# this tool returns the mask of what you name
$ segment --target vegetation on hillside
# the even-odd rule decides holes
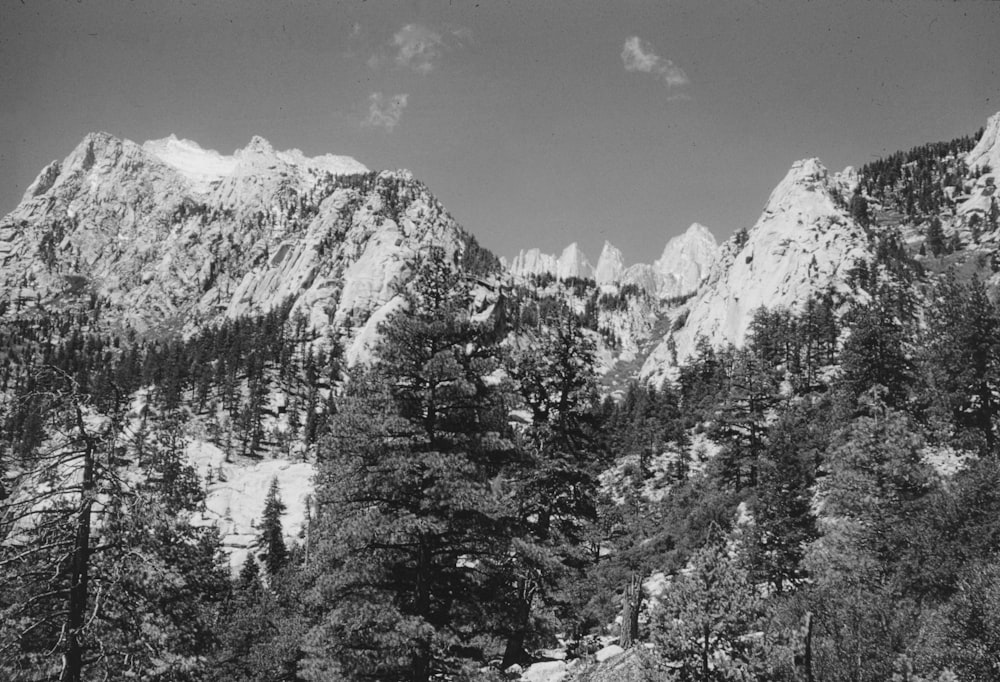
[[[561,643],[583,656],[601,635],[640,652],[628,658],[631,677],[684,680],[989,680],[1000,670],[1000,310],[983,280],[958,273],[930,274],[885,217],[889,200],[932,213],[942,209],[933,186],[952,170],[932,160],[957,156],[968,139],[874,163],[861,172],[865,198],[851,207],[869,218],[874,259],[850,275],[854,296],[822,291],[793,310],[758,310],[743,348],[703,344],[664,386],[631,385],[618,400],[598,395],[592,313],[524,288],[510,292],[487,320],[470,311],[470,287],[493,267],[484,256],[463,273],[439,250],[427,249],[401,307],[383,322],[373,363],[347,370],[337,338],[316,339],[288,304],[258,317],[234,319],[185,339],[150,341],[101,331],[100,307],[45,317],[12,316],[0,338],[0,677],[12,680],[494,680]],[[227,572],[218,533],[194,523],[205,487],[183,456],[189,428],[196,428],[231,457],[296,457],[316,464],[315,496],[301,541],[286,545],[281,522],[285,507],[277,480],[268,490],[256,548],[235,576]],[[639,291],[601,296],[590,281],[563,283],[580,297],[614,309]],[[930,169],[929,205],[924,199],[923,168]],[[380,178],[364,174],[351,182],[377,184]]]

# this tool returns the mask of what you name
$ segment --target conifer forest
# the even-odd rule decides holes
[[[292,301],[188,328],[135,329],[116,315],[113,303],[71,281],[61,299],[0,298],[0,678],[12,682],[127,680],[190,682],[518,680],[527,669],[561,660],[567,680],[922,681],[1000,680],[1000,307],[992,278],[999,262],[981,243],[997,229],[996,201],[955,228],[956,188],[982,183],[992,170],[962,163],[982,133],[881,158],[861,168],[854,192],[835,199],[862,231],[871,257],[857,261],[840,287],[823,287],[791,307],[759,308],[742,343],[714,344],[703,337],[662,383],[601,371],[600,355],[625,343],[608,314],[632,310],[649,295],[634,284],[609,293],[587,278],[504,278],[500,262],[466,234],[463,249],[423,248],[397,306],[379,321],[370,361],[351,362],[335,327],[320,332]],[[223,468],[197,469],[189,459],[192,438],[208,443],[241,467],[279,460],[315,467],[300,533],[286,533],[293,491],[274,477],[257,505],[247,552],[235,555],[217,524],[205,521],[206,492],[225,483]],[[408,202],[405,187],[382,183],[384,218],[398,221]],[[331,191],[373,192],[381,181],[374,175],[329,179]],[[691,295],[669,301],[664,333],[684,327]],[[727,246],[735,255],[752,236],[742,231]]]

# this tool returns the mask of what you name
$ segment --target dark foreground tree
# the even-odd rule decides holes
[[[514,455],[507,422],[508,403],[505,385],[499,378],[500,352],[471,318],[463,282],[440,253],[432,253],[421,267],[407,297],[406,308],[384,322],[376,367],[353,373],[323,449],[317,492],[318,510],[310,570],[316,574],[311,600],[321,619],[308,638],[309,658],[303,663],[303,676],[315,680],[335,678],[426,681],[433,676],[459,671],[467,659],[478,657],[493,618],[490,577],[483,569],[507,548],[507,525],[501,492],[494,484]]]
[[[596,515],[597,434],[595,415],[596,400],[593,342],[585,335],[576,317],[567,315],[547,320],[544,328],[512,355],[509,372],[523,405],[531,412],[530,422],[519,435],[517,464],[505,473],[504,480],[511,508],[511,548],[494,567],[504,584],[498,588],[504,594],[501,632],[507,636],[500,668],[529,661],[527,646],[546,634],[554,638],[554,632],[543,632],[541,613],[558,611],[565,606],[564,586],[570,581],[579,580],[584,528]],[[550,618],[550,627],[559,621]]]

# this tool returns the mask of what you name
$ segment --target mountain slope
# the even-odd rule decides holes
[[[681,363],[693,354],[698,339],[703,337],[714,346],[743,343],[754,312],[761,307],[795,307],[810,295],[831,287],[843,287],[848,273],[857,262],[869,259],[865,231],[851,219],[839,196],[847,180],[842,176],[831,176],[816,158],[797,162],[773,191],[760,218],[747,233],[736,235],[724,245],[722,258],[717,262],[704,287],[691,303],[685,325],[665,340],[652,353],[641,370],[642,378],[658,380],[667,375],[675,360]]]
[[[364,353],[370,315],[386,306],[405,283],[416,253],[431,246],[441,247],[452,260],[494,267],[496,261],[454,222],[428,190],[405,171],[370,173],[352,158],[327,156],[308,159],[300,151],[276,152],[263,138],[255,137],[247,147],[227,157],[173,137],[140,145],[99,132],[88,136],[64,161],[51,163],[30,187],[20,205],[0,223],[0,298],[46,308],[66,302],[68,294],[90,294],[109,304],[124,325],[145,334],[192,330],[213,320],[266,311],[291,298],[295,312],[304,312],[319,335],[334,326],[344,337],[355,357]]]

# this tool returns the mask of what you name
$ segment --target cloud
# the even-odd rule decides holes
[[[652,45],[635,35],[626,39],[621,55],[626,71],[652,74],[666,83],[668,87],[677,87],[686,85],[690,82],[684,71],[670,60],[657,55],[654,51]]]
[[[397,94],[388,99],[382,92],[374,92],[369,97],[369,114],[361,124],[368,127],[383,127],[390,133],[398,124],[407,105],[408,93]]]
[[[375,53],[367,62],[369,67],[375,69],[380,67],[390,60],[394,61],[397,66],[410,69],[425,76],[435,69],[438,62],[445,52],[458,48],[472,41],[472,31],[465,27],[445,24],[440,30],[416,23],[405,25],[396,32],[388,45],[391,51],[388,55],[383,51]]]
[[[416,24],[406,24],[393,37],[392,45],[396,48],[395,62],[400,66],[407,67],[421,74],[426,74],[434,69],[436,60],[440,57],[445,48],[445,41],[440,33],[422,25]]]

